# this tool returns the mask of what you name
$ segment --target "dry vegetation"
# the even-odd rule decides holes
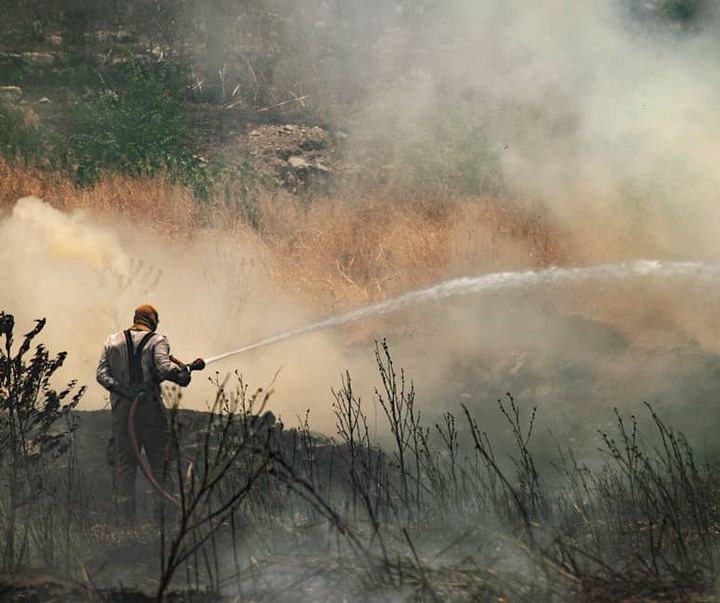
[[[216,404],[209,413],[171,411],[176,437],[175,493],[183,502],[157,525],[149,520],[134,530],[114,525],[97,440],[82,451],[82,437],[101,438],[104,432],[68,422],[63,454],[39,450],[34,434],[16,429],[12,416],[75,418],[73,403],[58,407],[58,395],[39,381],[51,358],[26,346],[12,348],[12,328],[5,328],[0,355],[0,566],[0,599],[35,603],[47,600],[107,602],[156,601],[337,602],[553,603],[715,601],[720,518],[716,503],[719,487],[716,468],[697,459],[689,443],[648,406],[643,417],[610,416],[598,440],[598,457],[577,459],[564,441],[536,461],[534,433],[535,411],[520,407],[509,394],[494,411],[443,413],[429,419],[415,406],[412,376],[395,367],[386,341],[375,345],[378,381],[373,405],[357,398],[349,372],[334,391],[335,437],[319,438],[308,422],[292,430],[259,413],[268,392],[250,393],[243,381],[218,383]],[[38,196],[57,209],[87,212],[100,222],[142,223],[180,245],[207,231],[254,242],[280,288],[307,302],[319,315],[342,312],[455,277],[501,270],[522,270],[594,260],[613,261],[654,249],[656,235],[641,221],[628,232],[580,209],[563,222],[579,227],[569,236],[544,207],[489,185],[497,159],[462,113],[447,122],[445,148],[432,136],[389,170],[371,187],[326,188],[320,194],[266,183],[253,173],[256,165],[230,161],[229,171],[211,176],[208,195],[191,184],[208,184],[198,166],[170,174],[178,149],[194,160],[198,149],[180,145],[161,149],[161,161],[152,173],[143,154],[128,163],[118,134],[115,166],[96,164],[100,177],[79,182],[66,167],[84,156],[82,146],[52,162],[0,159],[0,221],[22,196]],[[287,102],[299,109],[298,81],[308,65],[291,44],[278,46],[271,35],[260,35],[260,48],[230,48],[231,23],[270,33],[284,15],[283,10],[256,10],[257,2],[177,3],[210,8],[194,32],[205,59],[192,65],[194,101],[228,102],[264,111]],[[20,19],[15,32],[30,47],[57,30],[65,53],[97,46],[101,63],[122,50],[121,35],[100,30],[115,26],[121,2],[79,5],[75,18],[60,24]],[[161,95],[141,77],[136,83],[137,112],[110,111],[98,124],[133,126]],[[147,2],[142,5],[167,29],[160,38],[187,40],[187,22],[166,17],[172,2]],[[675,315],[674,311],[621,303],[622,320],[636,324]],[[422,13],[420,2],[385,5],[401,28]],[[366,42],[362,28],[349,33],[337,27],[326,48],[341,40],[357,50]],[[23,86],[44,90],[44,76],[59,74],[34,67],[23,75]],[[391,440],[383,450],[373,435],[379,418]],[[226,48],[213,48],[203,29],[216,27]],[[163,141],[180,123],[170,118],[157,133]],[[327,98],[345,113],[357,98]],[[20,469],[27,475],[20,499],[14,486]],[[29,108],[23,116],[30,130],[41,124]],[[275,72],[276,52],[294,59]],[[150,19],[138,11],[131,19],[141,30]],[[35,581],[18,577],[26,571],[54,577]],[[649,2],[653,10],[689,3]],[[317,82],[305,82],[321,98],[326,90]],[[40,15],[43,2],[26,3]],[[89,146],[90,159],[103,155]],[[198,179],[183,187],[182,176]],[[29,369],[37,380],[21,379]],[[126,583],[145,592],[125,591]]]
[[[163,525],[127,531],[113,527],[106,499],[78,461],[77,434],[72,431],[70,453],[60,461],[64,471],[50,490],[66,497],[54,516],[49,510],[50,497],[17,504],[15,516],[0,516],[0,525],[23,540],[9,566],[10,581],[0,580],[0,595],[33,602],[55,597],[68,601],[149,601],[200,601],[241,600],[254,601],[332,601],[365,602],[374,600],[472,602],[713,601],[718,518],[716,506],[717,476],[712,467],[697,460],[688,442],[649,408],[649,421],[617,416],[613,428],[602,434],[600,458],[588,467],[561,443],[553,465],[535,463],[532,438],[535,416],[509,398],[499,405],[505,428],[496,439],[467,408],[463,417],[445,413],[437,423],[426,423],[415,406],[412,381],[394,366],[387,344],[375,348],[379,374],[375,410],[394,438],[386,451],[371,437],[369,408],[354,395],[350,373],[334,393],[337,434],[333,440],[318,441],[307,424],[289,431],[271,422],[257,430],[251,426],[254,399],[244,384],[218,384],[218,402],[209,415],[172,415],[178,434],[177,486],[184,505],[179,518],[171,516]],[[318,310],[337,311],[388,297],[453,276],[492,270],[524,269],[563,263],[563,242],[551,220],[532,205],[477,196],[446,200],[393,198],[391,193],[353,198],[303,198],[278,189],[262,190],[252,227],[216,196],[200,203],[188,190],[165,179],[107,174],[91,187],[81,189],[55,173],[16,164],[0,163],[0,216],[10,211],[16,199],[33,194],[66,211],[85,210],[100,219],[147,223],[160,234],[181,242],[206,229],[254,239],[268,257],[280,285],[309,300]],[[19,569],[42,567],[74,578],[62,583],[55,579],[28,586],[14,577]],[[42,466],[45,484],[58,459],[47,457]],[[145,594],[116,588],[125,583],[140,585]]]
[[[315,199],[311,204],[283,191],[269,190],[260,193],[259,227],[254,233],[237,214],[216,199],[199,204],[189,191],[160,177],[133,178],[117,174],[107,174],[91,188],[78,189],[71,181],[54,173],[0,161],[0,211],[7,213],[18,199],[32,194],[65,211],[86,210],[102,221],[117,219],[143,223],[169,238],[187,238],[200,229],[219,229],[257,239],[271,258],[280,286],[306,299],[322,311],[338,311],[381,299],[448,278],[491,270],[506,270],[540,267],[561,263],[563,258],[557,233],[541,209],[487,197],[472,197],[440,202],[429,199],[395,201],[389,194],[352,199],[332,197]]]
[[[614,423],[601,432],[599,457],[588,465],[560,442],[552,465],[534,456],[536,409],[522,409],[510,395],[498,403],[503,433],[486,433],[480,419],[464,407],[460,417],[446,411],[437,423],[426,423],[416,405],[413,384],[394,363],[386,341],[376,346],[378,378],[375,412],[393,436],[383,451],[373,440],[371,408],[356,396],[349,372],[334,394],[336,437],[319,441],[305,426],[289,431],[262,412],[269,393],[251,392],[241,379],[218,383],[217,398],[209,413],[181,412],[174,403],[170,414],[175,446],[171,466],[179,509],[165,501],[159,520],[152,520],[153,496],[146,496],[145,522],[136,528],[117,527],[100,482],[83,468],[97,452],[82,452],[84,418],[72,415],[81,391],[71,401],[67,390],[58,393],[39,381],[60,365],[40,347],[28,364],[23,361],[42,324],[16,348],[12,344],[13,318],[0,312],[3,339],[0,360],[0,391],[8,391],[9,420],[0,423],[0,467],[6,480],[26,475],[23,490],[35,496],[4,496],[0,516],[3,541],[0,592],[8,601],[179,602],[264,601],[365,603],[379,600],[462,603],[542,603],[714,601],[718,537],[717,474],[697,459],[689,443],[648,406],[640,419],[615,413]],[[19,573],[42,568],[45,579],[16,579]],[[510,444],[509,456],[498,453],[499,445]],[[130,592],[117,584],[133,584]]]
[[[277,204],[263,219],[263,233],[268,243],[288,264],[285,280],[287,284],[326,305],[330,301],[339,309],[362,301],[392,295],[454,276],[494,269],[508,269],[547,266],[560,260],[557,239],[547,223],[521,206],[507,206],[495,199],[479,197],[449,201],[440,206],[432,206],[424,200],[397,203],[391,198],[374,198],[354,200],[338,199],[320,200],[307,209],[295,203]]]
[[[106,174],[93,188],[77,188],[71,180],[54,172],[0,161],[0,210],[4,213],[10,211],[17,200],[26,196],[35,196],[45,200],[54,207],[65,211],[86,210],[102,220],[122,219],[145,223],[167,236],[188,236],[198,224],[198,205],[190,192],[161,178],[134,178],[112,173]]]

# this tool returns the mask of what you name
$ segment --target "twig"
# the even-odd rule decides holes
[[[309,97],[309,95],[304,95],[299,97],[298,97],[284,101],[265,107],[258,109],[258,113],[266,112],[273,109],[289,104],[297,102],[301,103]]]

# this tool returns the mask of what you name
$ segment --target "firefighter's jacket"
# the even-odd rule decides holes
[[[106,340],[97,369],[97,382],[110,392],[111,407],[114,408],[121,399],[142,389],[146,397],[161,400],[161,383],[166,380],[187,385],[183,380],[183,370],[170,359],[170,349],[167,337],[158,333],[134,329],[114,333]],[[133,362],[133,357],[139,351],[137,362]],[[132,351],[128,345],[128,337],[132,343]]]

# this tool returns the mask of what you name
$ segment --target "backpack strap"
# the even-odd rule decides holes
[[[138,344],[137,348],[135,348],[133,339],[130,329],[124,332],[127,346],[128,364],[130,376],[130,385],[140,385],[144,383],[142,363],[142,352],[148,342],[154,334],[153,332],[147,332]]]

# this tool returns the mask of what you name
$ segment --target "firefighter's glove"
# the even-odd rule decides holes
[[[191,381],[191,371],[186,367],[184,366],[180,368],[179,367],[177,376],[176,383],[182,387],[185,387],[189,385]]]

